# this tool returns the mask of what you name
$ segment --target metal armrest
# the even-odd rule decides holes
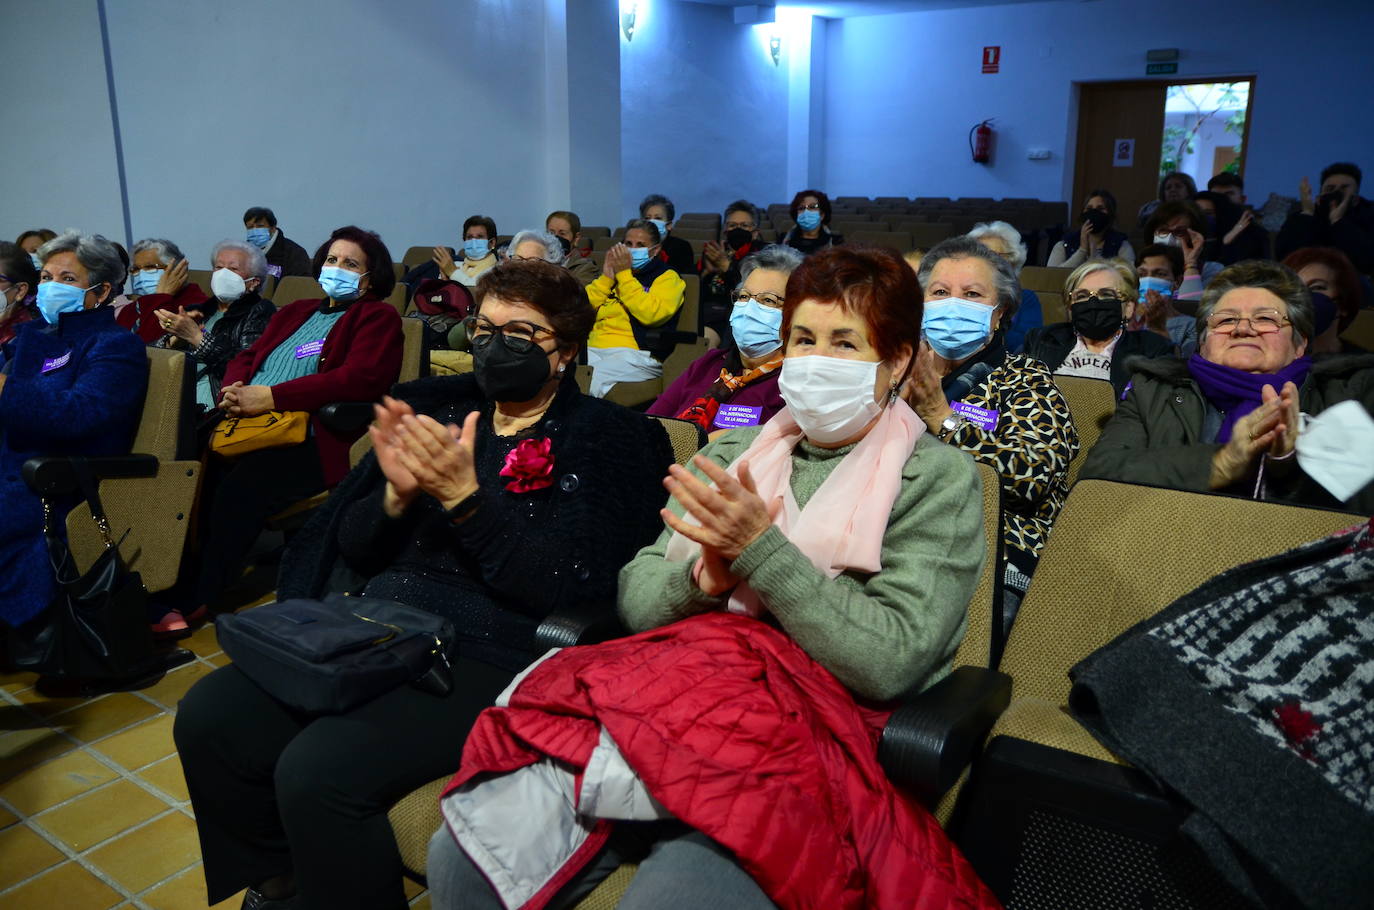
[[[943,680],[916,696],[893,713],[882,733],[878,754],[880,762],[893,781],[913,792],[928,806],[935,804],[958,778],[964,767],[969,764],[998,717],[1010,702],[1012,679],[1006,674],[980,667],[964,666],[955,670]]]
[[[76,472],[78,464],[88,470],[95,479],[142,477],[156,477],[159,461],[156,456],[148,454],[130,454],[132,455],[87,457],[75,456],[40,456],[29,459],[23,464],[22,474],[26,483],[39,496],[47,498],[75,495],[82,491]]]
[[[601,642],[626,634],[613,605],[608,604],[580,605],[547,615],[536,631],[535,640],[538,648],[568,647]]]
[[[324,426],[335,433],[342,435],[348,435],[362,432],[374,418],[373,402],[346,401],[327,404],[319,410],[319,417]]]

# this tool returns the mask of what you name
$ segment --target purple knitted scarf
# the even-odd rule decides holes
[[[1209,402],[1224,414],[1224,419],[1216,442],[1228,442],[1235,422],[1262,404],[1262,387],[1269,384],[1277,393],[1289,381],[1300,387],[1308,374],[1312,361],[1308,356],[1299,357],[1274,374],[1259,374],[1247,372],[1209,361],[1194,353],[1188,361],[1188,369]]]

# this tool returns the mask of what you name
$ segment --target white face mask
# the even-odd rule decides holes
[[[246,280],[228,268],[218,268],[211,274],[211,289],[216,298],[225,302],[234,302],[246,293]]]
[[[1163,234],[1157,233],[1154,236],[1154,243],[1169,246],[1181,246],[1181,241],[1175,235],[1168,233]]]
[[[882,406],[873,399],[879,363],[817,355],[785,358],[780,372],[779,391],[790,412],[807,438],[822,445],[831,445],[855,436],[881,412]]]
[[[1303,417],[1303,427],[1296,442],[1296,454],[1300,467],[1339,501],[1346,502],[1374,478],[1374,460],[1369,456],[1374,450],[1374,420],[1358,401],[1348,400],[1334,405],[1313,418]]]

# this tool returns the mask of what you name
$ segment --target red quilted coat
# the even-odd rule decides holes
[[[513,692],[507,706],[485,710],[466,742],[461,769],[446,789],[442,802],[452,830],[473,831],[459,804],[494,773],[565,767],[574,773],[578,794],[603,731],[662,809],[728,848],[773,900],[782,908],[935,908],[1000,906],[929,813],[896,791],[876,760],[877,739],[888,713],[860,707],[849,692],[784,633],[764,623],[735,614],[710,613],[605,644],[564,650],[535,667]],[[538,882],[544,885],[520,906],[538,909],[598,850],[614,822],[583,822],[590,836]],[[508,842],[537,837],[545,826],[537,817],[503,811],[486,820],[486,835],[504,841],[509,856],[528,855]]]

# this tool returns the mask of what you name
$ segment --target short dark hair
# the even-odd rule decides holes
[[[881,357],[889,359],[899,354],[903,346],[909,346],[914,357],[920,343],[923,312],[923,294],[914,272],[896,251],[890,249],[841,246],[826,248],[808,257],[788,278],[784,299],[781,335],[785,346],[797,306],[805,300],[839,304],[845,311],[859,315],[868,326],[870,341]]]
[[[1243,190],[1244,186],[1243,179],[1237,174],[1231,172],[1223,171],[1210,178],[1207,184],[1207,190],[1213,190],[1218,187],[1235,187]]]
[[[648,207],[655,205],[660,205],[664,207],[668,216],[667,221],[671,222],[675,221],[675,207],[671,200],[665,196],[660,194],[649,194],[639,203],[639,212],[642,217],[646,217],[645,212]]]
[[[31,257],[18,243],[0,242],[0,275],[13,284],[27,283],[29,295],[35,294],[39,278],[39,272],[33,265]]]
[[[1141,266],[1146,258],[1162,256],[1168,260],[1176,281],[1181,281],[1185,272],[1185,262],[1181,248],[1170,245],[1151,243],[1143,247],[1137,254],[1134,263],[1137,269]]]
[[[830,200],[826,194],[816,189],[806,189],[797,193],[793,198],[789,206],[789,215],[795,222],[803,200],[807,196],[815,196],[819,205],[822,218],[822,224],[826,225],[830,224],[832,211]]]
[[[1144,232],[1146,239],[1153,241],[1156,230],[1159,226],[1181,215],[1188,216],[1191,229],[1201,233],[1205,233],[1205,222],[1199,209],[1189,199],[1171,202],[1161,203],[1149,217],[1144,226]]]
[[[762,221],[761,213],[757,206],[745,199],[739,199],[726,206],[723,213],[723,223],[729,220],[729,215],[735,212],[744,212],[749,214],[754,222],[757,229],[760,226]]]
[[[271,228],[276,228],[278,224],[276,217],[272,209],[265,207],[255,206],[247,209],[243,217],[243,222],[246,223],[260,219],[265,219]]]
[[[547,227],[548,221],[556,217],[567,221],[571,229],[574,236],[580,235],[582,228],[582,224],[578,215],[570,211],[563,210],[559,210],[550,213],[545,220],[545,226]]]
[[[469,217],[463,222],[461,239],[465,239],[468,231],[470,227],[479,226],[484,227],[487,232],[487,238],[491,243],[494,249],[497,237],[497,229],[494,221],[491,217],[482,215],[474,215]]]
[[[626,233],[632,229],[640,229],[650,233],[655,239],[655,243],[662,243],[664,239],[664,235],[652,220],[641,218],[629,220],[624,228]]]
[[[390,295],[396,284],[392,258],[387,247],[378,234],[353,225],[337,228],[317,250],[312,261],[313,276],[318,279],[332,243],[337,240],[351,241],[361,248],[366,259],[367,273],[370,277],[369,295],[385,299]]]
[[[538,260],[509,260],[484,272],[478,280],[475,290],[476,312],[480,312],[481,306],[486,297],[493,296],[505,301],[523,303],[536,309],[548,319],[557,336],[559,348],[566,350],[574,346],[583,349],[589,337],[596,315],[583,287],[566,269],[554,264]]]
[[[1109,224],[1114,222],[1118,209],[1118,204],[1116,198],[1112,192],[1106,189],[1093,189],[1088,192],[1084,199],[1084,208],[1086,208],[1088,202],[1094,197],[1098,197],[1102,198],[1106,205],[1109,218]]]
[[[1351,162],[1335,162],[1323,169],[1320,179],[1323,185],[1330,176],[1337,175],[1343,175],[1352,177],[1356,183],[1357,189],[1362,183],[1362,171],[1357,165]]]

